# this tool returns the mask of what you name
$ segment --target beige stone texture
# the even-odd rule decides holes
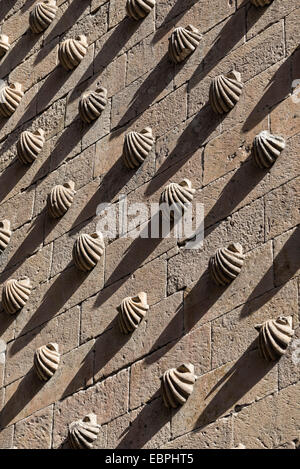
[[[190,334],[186,335],[180,340],[178,339],[171,342],[157,351],[141,360],[134,363],[131,369],[130,390],[134,389],[134,393],[130,394],[130,409],[137,407],[160,394],[160,378],[165,370],[175,367],[182,363],[187,362],[193,363],[195,367],[195,374],[198,376],[210,370],[210,325],[205,325]]]
[[[177,438],[173,439],[161,448],[168,450],[171,449],[190,449],[194,450],[201,449],[232,449],[232,417],[220,419],[216,422],[206,426],[203,430],[197,430]]]
[[[280,392],[264,398],[251,406],[241,410],[234,418],[234,439],[235,443],[243,443],[248,449],[272,449],[280,445],[299,439],[299,407],[298,403],[299,389],[299,384],[289,386]]]
[[[33,365],[34,358],[34,354],[37,348],[42,346],[51,342],[57,342],[59,346],[59,353],[63,355],[75,348],[79,345],[80,312],[79,307],[74,307],[43,325],[22,336],[18,337],[7,345],[6,385],[25,375],[30,370]]]
[[[270,365],[267,362],[260,358],[257,351],[251,351],[239,357],[236,361],[230,362],[200,377],[196,382],[193,393],[189,398],[185,405],[176,412],[172,418],[171,430],[173,436],[178,436],[197,428],[203,428],[209,423],[240,408],[242,406],[250,404],[276,391],[278,384],[277,377],[278,371],[275,364]]]
[[[103,425],[119,415],[126,413],[128,409],[129,377],[128,370],[124,370],[119,373],[96,385],[85,390],[74,394],[74,395],[55,405],[54,416],[54,447],[58,447],[64,442],[67,437],[67,432],[68,424],[87,414],[92,412],[97,415],[97,422],[101,425],[102,430],[98,439],[95,447],[101,448],[104,442],[105,432]]]
[[[46,383],[42,383],[37,376],[33,368],[22,378],[15,381],[6,387],[5,400],[1,412],[0,427],[10,425],[31,415],[37,411],[52,404],[57,401],[64,398],[85,387],[92,382],[93,366],[93,357],[91,351],[93,347],[93,340],[77,348],[62,357],[61,364],[54,376]]]
[[[126,0],[57,0],[57,16],[45,30],[36,35],[29,28],[29,14],[39,0],[1,0],[0,33],[9,36],[10,48],[0,61],[1,79],[7,84],[20,81],[25,93],[12,117],[0,119],[0,220],[11,220],[11,241],[0,256],[0,292],[9,279],[29,276],[33,289],[23,309],[15,315],[7,314],[0,303],[0,448],[48,449],[69,448],[68,425],[94,412],[101,427],[94,448],[144,449],[295,449],[299,448],[298,402],[299,362],[299,173],[300,114],[299,99],[299,0],[274,0],[263,8],[257,8],[248,0],[157,0],[146,18],[136,21],[126,15]],[[195,190],[192,205],[204,205],[204,244],[196,250],[185,249],[185,239],[177,239],[173,228],[168,238],[143,238],[157,215],[150,214],[151,203],[158,203],[163,190],[171,183],[188,179]],[[81,272],[73,262],[73,245],[80,235],[95,233],[104,219],[96,211],[100,203],[112,204],[117,210],[120,196],[126,194],[128,205],[144,203],[149,211],[135,219],[130,213],[124,236],[106,236],[105,249],[97,265],[89,272]],[[281,316],[292,316],[295,333],[285,354],[273,364],[259,357],[257,324]],[[176,411],[165,408],[161,394],[161,376],[168,370],[184,363],[192,363],[198,378],[186,403]],[[238,276],[227,287],[215,286],[209,271],[209,258],[229,243],[240,243],[246,258]],[[212,79],[234,70],[240,73],[244,85],[238,102],[227,115],[216,115],[208,101]],[[124,163],[124,135],[151,127],[154,143],[141,166],[129,170]],[[256,167],[252,151],[254,137],[264,131],[283,137],[287,146],[269,169]],[[192,25],[202,34],[197,49],[180,64],[173,63],[168,53],[170,36],[176,28]],[[149,309],[135,330],[125,336],[118,325],[119,304],[140,292],[146,292]],[[60,365],[50,380],[42,384],[33,367],[35,350],[51,342],[59,344]],[[68,72],[59,64],[58,44],[81,35],[87,36],[88,51],[78,66]],[[49,216],[46,199],[52,188],[74,180],[76,193],[67,213],[56,219]],[[17,154],[17,144],[23,131],[35,132],[39,129],[46,131],[44,147],[32,164],[22,165]],[[83,94],[100,87],[107,89],[107,103],[100,116],[89,124],[80,119],[79,104]]]
[[[110,422],[107,427],[108,444],[107,448],[126,449],[145,449],[160,448],[164,443],[170,439],[170,411],[164,407],[159,398],[152,402],[128,413]]]
[[[14,442],[14,449],[32,449],[33,446],[36,449],[50,449],[52,441],[52,428],[53,410],[53,406],[50,406],[45,409],[39,411],[27,418],[19,422],[15,425]]]

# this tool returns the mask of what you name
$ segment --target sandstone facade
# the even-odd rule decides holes
[[[11,237],[0,257],[1,288],[11,279],[30,278],[32,290],[21,312],[12,315],[0,310],[0,448],[62,448],[68,446],[68,425],[94,413],[100,426],[93,448],[299,448],[299,249],[300,99],[299,0],[276,0],[259,9],[249,0],[215,0],[213,9],[210,0],[158,0],[141,21],[126,17],[125,0],[58,0],[55,17],[39,34],[30,28],[30,13],[37,2],[23,0],[0,2],[0,33],[8,37],[10,47],[0,60],[0,79],[23,85],[12,114],[3,102],[0,124],[0,220],[10,220]],[[205,210],[205,237],[202,249],[186,251],[176,239],[106,239],[103,254],[90,272],[79,270],[72,261],[72,249],[79,235],[95,233],[97,206],[103,202],[116,203],[120,194],[127,194],[129,202],[157,203],[165,186],[188,179],[193,189],[193,203],[202,202]],[[295,332],[286,354],[279,361],[267,362],[259,354],[255,325],[280,316],[291,316]],[[185,363],[192,363],[197,380],[186,403],[175,410],[163,405],[159,380],[165,371]],[[209,260],[221,247],[240,242],[245,258],[240,274],[227,286],[214,285],[209,274]],[[211,80],[234,70],[241,75],[243,89],[231,112],[216,115],[209,103]],[[137,294],[146,291],[149,310],[133,334],[120,334],[117,309],[123,299]],[[154,141],[141,166],[128,170],[122,158],[125,134],[151,127]],[[283,137],[286,146],[269,169],[255,166],[251,149],[254,138],[264,131]],[[182,63],[173,63],[168,54],[169,38],[175,28],[191,24],[199,31],[200,43]],[[60,363],[52,378],[43,384],[32,367],[36,349],[51,342],[59,343]],[[70,181],[75,183],[76,195],[64,215],[58,218],[49,217],[46,200],[53,187]],[[34,132],[45,130],[43,148],[29,166],[20,163],[16,147],[24,131]],[[79,107],[83,95],[101,86],[107,90],[106,105],[90,124],[81,119]],[[73,70],[66,70],[59,61],[60,44],[85,36],[84,51]],[[142,227],[146,230],[150,220],[143,220]]]

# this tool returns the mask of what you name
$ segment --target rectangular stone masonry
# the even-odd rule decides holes
[[[120,415],[126,413],[128,409],[129,377],[129,370],[124,370],[116,375],[83,391],[75,393],[71,396],[63,401],[56,404],[54,412],[54,436],[53,447],[58,448],[67,439],[68,425],[72,422],[81,418],[90,413],[96,413],[98,424],[102,425]],[[105,434],[102,426],[102,430],[94,448],[101,448]]]
[[[288,442],[299,439],[299,421],[300,415],[298,402],[299,390],[299,384],[293,385],[273,395],[259,401],[247,408],[241,410],[234,418],[234,442],[235,446],[241,443],[248,449],[271,449]]]
[[[0,428],[14,423],[25,418],[43,408],[68,396],[92,383],[93,369],[93,354],[91,351],[95,341],[89,341],[89,342],[61,357],[60,365],[57,371],[47,383],[42,383],[37,376],[33,368],[22,378],[15,381],[6,387],[5,394],[5,400],[1,411],[0,424]]]
[[[214,319],[232,310],[238,306],[246,303],[273,289],[273,279],[272,250],[271,243],[267,243],[248,253],[245,261],[240,273],[232,283],[226,288],[215,285],[212,280],[208,271],[204,272],[198,281],[188,286],[185,291],[184,308],[185,330],[188,331]]]
[[[195,374],[198,376],[210,370],[210,325],[204,325],[196,331],[172,342],[138,362],[134,363],[131,367],[130,388],[133,391],[130,395],[130,409],[133,409],[160,395],[160,379],[163,373],[170,368],[179,366],[183,363],[192,363],[195,367]]]
[[[7,351],[7,355],[6,378],[5,383],[6,385],[25,375],[30,370],[33,365],[35,352],[39,346],[46,345],[51,342],[57,343],[59,347],[59,353],[63,355],[79,346],[80,317],[80,311],[79,307],[75,307],[51,320],[43,325],[22,336],[18,337],[13,341],[8,344]]]
[[[189,431],[199,428],[203,429],[208,424],[218,419],[223,416],[238,410],[244,405],[249,404],[270,394],[277,390],[277,375],[278,371],[276,365],[269,364],[260,358],[257,351],[253,351],[243,355],[236,361],[231,362],[202,376],[197,380],[192,394],[184,405],[176,412],[172,418],[171,430],[173,436],[179,436]]]
[[[147,292],[147,300],[150,307],[160,302],[166,295],[165,287],[166,281],[166,267],[165,263],[159,260],[155,260],[137,270],[130,276],[125,277],[109,286],[105,286],[103,290],[96,296],[86,301],[82,305],[81,340],[86,340],[91,337],[94,337],[101,334],[105,331],[112,328],[115,323],[115,318],[117,315],[117,308],[125,297],[134,296],[142,291]],[[105,353],[110,353],[108,349]]]
[[[249,346],[258,347],[257,339],[258,333],[254,326],[270,319],[275,319],[279,316],[293,316],[293,327],[298,326],[297,307],[297,285],[295,281],[291,281],[280,288],[274,289],[270,291],[217,319],[212,322],[212,364],[213,368],[238,358]]]
[[[155,305],[151,306],[144,319],[135,331],[128,335],[123,335],[120,330],[117,317],[116,315],[109,326],[111,328],[97,338],[95,345],[95,364],[94,377],[96,381],[136,361],[143,356],[153,352],[171,341],[178,340],[182,336],[183,322],[182,293],[177,293],[161,301]]]
[[[108,443],[108,448],[127,449],[146,449],[159,448],[170,439],[170,411],[164,407],[160,399],[157,399],[152,402],[128,413],[110,422],[107,427]]]
[[[19,449],[30,449],[34,446],[35,449],[50,449],[52,441],[52,428],[53,406],[46,407],[47,408],[37,412],[28,418],[16,423],[14,437],[14,448]]]

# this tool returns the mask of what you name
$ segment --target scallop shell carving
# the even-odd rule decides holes
[[[76,266],[81,270],[87,272],[91,270],[95,267],[97,263],[100,259],[104,251],[105,247],[102,234],[100,233],[93,233],[92,235],[86,234],[81,234],[77,239],[74,244],[73,251],[73,258]]]
[[[64,215],[68,210],[72,204],[74,197],[76,193],[75,188],[75,184],[73,181],[69,181],[62,185],[56,185],[51,191],[48,196],[47,205],[49,214],[54,218],[58,218]]]
[[[222,248],[218,249],[215,255],[210,258],[210,269],[211,275],[217,285],[223,286],[228,284],[235,279],[240,272],[244,262],[245,257],[243,253],[243,247],[238,243],[232,243],[226,248]]]
[[[45,136],[44,138],[45,133],[43,129],[39,129],[34,132],[26,131],[22,132],[19,140],[17,143],[17,154],[19,159],[21,163],[26,164],[30,164],[35,161],[39,154],[42,150],[45,142]]]
[[[191,180],[185,179],[179,183],[172,183],[168,184],[162,193],[160,199],[160,203],[162,212],[167,218],[171,217],[171,219],[177,218],[182,216],[185,210],[187,210],[189,206],[192,202],[195,191],[192,187]]]
[[[243,84],[241,81],[241,74],[235,71],[233,71],[225,75],[220,75],[214,78],[211,84],[209,94],[209,98],[211,106],[215,113],[220,114],[226,113],[230,111],[236,104],[239,100],[240,96],[242,92]]]
[[[73,422],[69,425],[69,438],[70,444],[73,449],[93,449],[93,444],[96,440],[99,434],[100,430],[100,426],[97,422],[97,416],[92,413],[84,417],[84,418],[77,421]]]
[[[281,357],[281,356],[285,354],[294,334],[294,331],[292,327],[292,317],[291,316],[287,317],[279,317],[276,319],[272,319],[267,321],[261,324],[254,327],[259,331],[259,349],[262,357],[269,361],[274,361]]]
[[[9,39],[7,35],[1,34],[0,37],[0,57],[2,57],[7,53],[10,48],[10,46]]]
[[[139,133],[133,131],[126,134],[124,144],[123,156],[124,162],[127,168],[132,169],[139,167],[144,161],[150,152],[154,142],[154,139],[152,133],[152,129],[149,127],[147,127]]]
[[[255,163],[259,167],[263,169],[271,167],[285,147],[285,140],[280,136],[270,134],[268,131],[262,131],[254,138],[252,151]]]
[[[29,278],[25,277],[19,280],[12,279],[8,280],[3,288],[2,297],[2,303],[5,310],[8,314],[13,314],[22,309],[28,300],[32,288],[31,283]]]
[[[35,33],[39,33],[45,30],[52,22],[55,18],[57,11],[56,0],[45,0],[42,2],[38,2],[30,14],[29,21],[31,30]]]
[[[82,120],[89,123],[98,118],[101,114],[105,107],[107,103],[107,90],[103,87],[98,87],[95,91],[91,91],[87,93],[83,94],[83,95],[79,103],[79,112]]]
[[[0,222],[0,254],[3,252],[8,245],[10,241],[11,237],[10,221],[6,219]]]
[[[23,88],[21,84],[16,82],[6,86],[2,87],[0,91],[0,116],[5,117],[10,117],[16,110],[20,103],[22,98],[24,95]]]
[[[163,375],[161,379],[161,386],[162,396],[165,406],[169,408],[176,408],[180,405],[184,404],[192,393],[197,377],[194,373],[194,367],[191,363],[181,364],[178,368],[172,368],[166,371]]]
[[[83,34],[74,39],[67,39],[60,44],[58,52],[58,57],[61,64],[66,70],[72,70],[77,67],[87,53],[88,46],[87,39]]]
[[[199,44],[201,39],[201,35],[198,29],[191,25],[188,25],[187,28],[179,27],[174,30],[169,40],[169,55],[174,63],[179,63],[186,59],[189,55],[193,53]]]
[[[144,317],[146,313],[149,309],[149,305],[147,303],[147,294],[144,292],[140,292],[134,297],[128,297],[123,300],[119,308],[120,311],[119,316],[119,323],[122,334],[128,334],[132,332],[137,328]]]
[[[150,13],[155,4],[155,0],[127,0],[126,7],[126,11],[128,16],[137,21],[143,18]]]
[[[57,370],[59,366],[60,361],[60,357],[58,344],[54,343],[49,343],[38,348],[35,353],[34,360],[34,367],[37,374],[41,381],[48,381],[54,374]]]
[[[268,5],[274,0],[251,0],[251,2],[254,6],[259,7],[263,7]]]

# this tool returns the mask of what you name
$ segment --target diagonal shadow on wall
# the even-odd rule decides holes
[[[10,424],[14,419],[29,402],[36,396],[43,386],[43,383],[39,380],[33,367],[30,370],[21,381],[16,391],[5,404],[0,412],[0,428],[3,428]]]
[[[231,410],[236,404],[235,411],[241,410],[242,406],[255,399],[253,398],[245,397],[277,364],[277,362],[268,362],[259,357],[258,350],[253,350],[257,342],[257,338],[248,348],[245,352],[211,389],[205,397],[206,404],[193,427],[195,428],[203,428],[208,424],[216,420]],[[215,396],[211,397],[215,392]]]
[[[174,27],[174,25],[178,23],[181,19],[194,4],[198,2],[198,0],[185,0],[183,3],[182,0],[177,0],[174,5],[163,19],[162,23],[157,26],[157,30],[153,37],[152,43],[156,43],[169,31]]]
[[[87,279],[88,274],[80,271],[70,262],[61,274],[59,274],[45,294],[40,304],[23,328],[18,337],[24,336],[22,342],[17,340],[14,341],[10,350],[11,355],[13,356],[31,342],[32,340],[63,307],[72,296],[80,287],[83,282]],[[31,332],[31,334],[26,333]]]
[[[240,316],[242,318],[249,315],[255,311],[249,309],[249,305],[252,299],[257,298],[255,304],[255,310],[257,310],[261,307],[275,295],[296,273],[300,266],[299,248],[300,230],[300,225],[298,225],[281,249],[274,259],[272,265],[245,301],[245,304],[241,311]],[[277,266],[285,266],[282,270],[284,273],[284,277],[282,282],[278,283],[272,291],[268,293],[267,298],[265,294],[259,297],[257,292],[261,292],[262,286],[272,270],[278,268]],[[288,257],[293,258],[294,263],[289,265],[289,269],[286,268],[286,264],[289,264]],[[281,315],[279,311],[277,315]],[[276,271],[275,273],[275,280],[276,278]]]
[[[285,61],[274,74],[269,83],[266,87],[264,95],[262,97],[255,106],[243,124],[242,131],[247,132],[251,130],[256,126],[268,115],[270,111],[275,109],[281,102],[284,99],[288,96],[291,91],[292,85],[291,75],[292,73],[292,65],[295,55],[295,50]]]
[[[213,44],[189,80],[189,85],[190,89],[194,88],[199,82],[205,78],[224,57],[230,53],[230,52],[238,43],[242,39],[246,32],[245,25],[245,13],[244,9],[255,8],[255,11],[251,19],[251,24],[249,16],[247,16],[248,23],[247,25],[249,31],[264,13],[265,9],[255,7],[249,4],[249,0],[244,0],[237,11],[229,18],[217,36]]]

